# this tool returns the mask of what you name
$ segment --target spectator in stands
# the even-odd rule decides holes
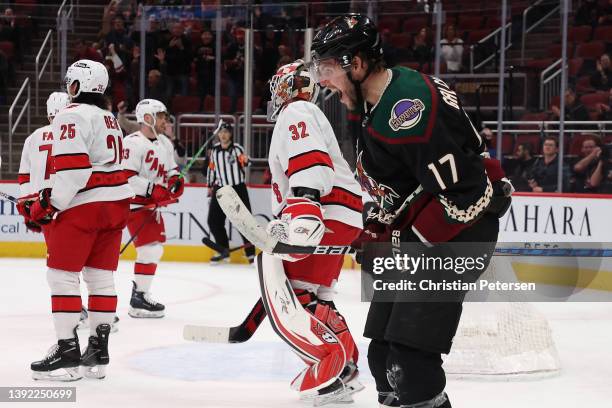
[[[238,98],[243,95],[244,87],[244,58],[245,52],[244,43],[245,33],[243,27],[235,27],[233,30],[233,40],[226,50],[224,61],[225,70],[230,80],[228,83],[228,92],[231,99],[231,105],[230,112],[236,112]]]
[[[565,94],[565,121],[588,121],[590,118],[587,110],[585,106],[579,101],[577,97],[574,89],[568,88]],[[554,120],[560,120],[560,110],[558,106],[554,105],[551,108],[553,114]]]
[[[127,34],[123,18],[118,16],[113,19],[113,23],[112,28],[109,32],[105,37],[106,45],[114,44],[117,52],[118,51],[126,52],[131,50],[133,44],[131,38]]]
[[[612,88],[610,88],[609,92],[609,96],[608,103],[606,104],[598,104],[597,106],[597,110],[599,114],[599,120],[606,121],[612,121]]]
[[[493,133],[491,129],[487,127],[484,127],[479,133],[481,137],[482,137],[486,147],[487,151],[492,158],[496,158],[496,154],[497,154],[496,150],[493,146]]]
[[[422,27],[414,37],[412,49],[412,59],[419,63],[419,69],[423,69],[424,65],[430,62],[432,58],[432,47],[429,30],[427,27]]]
[[[126,100],[128,95],[130,94],[128,79],[129,74],[117,52],[114,44],[110,44],[108,48],[108,54],[104,60],[104,64],[108,71],[111,86],[110,91],[114,105],[119,101]]]
[[[607,144],[602,147],[602,152],[600,156],[600,169],[596,169],[594,173],[591,181],[592,185],[599,185],[599,193],[606,194],[612,194],[612,143]],[[601,181],[598,180],[601,176]]]
[[[267,24],[262,40],[260,57],[261,61],[259,65],[260,69],[260,79],[263,81],[268,81],[276,71],[276,63],[280,57],[279,49],[280,41],[280,32],[275,32],[275,26],[271,24]]]
[[[381,43],[383,51],[385,61],[387,66],[394,67],[397,63],[400,50],[392,44],[391,39],[391,33],[389,29],[383,29],[381,33]]]
[[[7,100],[9,81],[9,64],[8,60],[2,51],[0,51],[0,105],[4,105],[7,104]]]
[[[184,95],[188,95],[189,75],[191,71],[192,53],[191,41],[188,36],[184,34],[182,25],[179,23],[174,23],[171,27],[170,32],[171,36],[166,49],[166,57],[169,62],[167,69],[167,73],[170,95],[175,95],[179,94]]]
[[[608,25],[612,24],[612,0],[608,0],[608,1],[607,5],[602,5],[604,6],[599,7],[597,21],[598,25]]]
[[[529,186],[533,192],[562,192],[557,189],[558,183],[558,141],[555,137],[549,136],[544,139],[542,150],[543,153],[542,157],[536,159],[533,165],[531,173],[528,180]],[[563,191],[567,191],[567,184],[569,172],[565,164],[563,167],[562,179],[563,183],[562,187]]]
[[[169,95],[167,91],[167,87],[164,83],[165,77],[163,73],[158,70],[154,69],[148,72],[147,79],[147,84],[145,90],[145,98],[149,98],[159,100],[167,106],[169,98]]]
[[[587,25],[596,26],[598,17],[598,7],[597,0],[585,0],[576,11],[574,22],[574,25],[577,26]]]
[[[195,59],[198,87],[198,94],[203,102],[207,95],[214,95],[215,91],[215,43],[213,33],[209,30],[204,30],[201,34],[201,40],[202,44],[198,51]]]
[[[607,91],[611,88],[612,84],[612,72],[609,54],[605,53],[598,60],[596,64],[596,71],[592,74],[590,78],[590,82],[592,87],[598,90]]]
[[[443,59],[447,66],[447,71],[450,73],[456,73],[461,72],[462,67],[463,49],[463,40],[457,37],[456,32],[456,28],[454,24],[448,24],[445,30],[445,36],[441,41],[441,54]]]
[[[579,193],[586,192],[592,193],[597,191],[598,186],[593,186],[591,183],[591,179],[599,163],[602,150],[600,144],[600,140],[594,135],[592,135],[583,140],[581,148],[580,159],[573,167],[573,173],[572,182],[574,185],[574,191]]]
[[[101,52],[90,45],[86,42],[79,38],[75,42],[75,55],[73,59],[73,62],[78,60],[85,59],[93,60],[98,62],[102,62],[104,58],[103,57]]]
[[[507,174],[516,190],[517,191],[532,191],[528,181],[531,175],[533,165],[536,159],[532,155],[533,147],[528,143],[523,143],[518,145],[515,154],[516,166]]]
[[[100,39],[105,38],[107,34],[111,31],[113,23],[113,19],[117,16],[117,6],[118,0],[111,0],[111,2],[105,7],[102,20],[101,30],[98,36]]]
[[[16,16],[11,8],[6,8],[3,15],[0,18],[0,41],[8,41],[12,43],[14,47],[15,57],[19,62],[21,58],[21,36],[20,29],[16,21]]]

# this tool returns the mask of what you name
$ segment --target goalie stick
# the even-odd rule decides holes
[[[257,302],[243,322],[240,325],[232,327],[221,327],[194,325],[184,325],[183,336],[185,340],[200,342],[221,343],[243,343],[250,339],[266,316],[266,312],[260,297]]]
[[[222,209],[233,225],[255,246],[268,253],[275,254],[306,254],[337,255],[354,253],[354,249],[349,246],[320,245],[316,246],[300,246],[283,243],[268,234],[251,213],[233,188],[234,187],[228,185],[217,189],[216,196],[219,204]]]

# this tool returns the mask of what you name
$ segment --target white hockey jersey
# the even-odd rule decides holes
[[[45,188],[49,188],[53,185],[52,181],[54,174],[52,151],[54,139],[51,124],[37,129],[29,136],[25,140],[22,151],[18,176],[18,182],[20,185],[20,197],[36,193]]]
[[[115,117],[109,112],[89,104],[70,104],[56,115],[52,123],[53,141],[53,161],[55,172],[51,197],[51,204],[60,211],[83,204],[93,202],[116,201],[133,197],[134,193],[129,185],[121,164],[122,158],[122,133]]]
[[[322,112],[315,104],[304,101],[294,101],[283,109],[279,115],[273,132],[269,154],[269,165],[272,177],[272,193],[271,197],[273,214],[278,216],[286,204],[286,198],[292,196],[292,189],[296,187],[306,187],[319,191],[325,219],[336,220],[362,229],[362,198],[361,189],[342,155],[330,123]]]
[[[124,150],[124,160],[123,164],[127,175],[129,183],[136,195],[132,208],[136,208],[147,203],[147,193],[154,184],[159,184],[167,188],[169,177],[179,174],[179,169],[174,157],[174,147],[172,143],[165,135],[159,134],[156,139],[149,139],[139,131],[125,137],[123,142]]]

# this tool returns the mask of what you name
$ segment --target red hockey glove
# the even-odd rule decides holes
[[[155,185],[151,185],[149,194],[148,195],[152,202],[156,204],[172,199],[170,191],[166,188],[158,184],[153,184]]]
[[[29,215],[29,209],[33,202],[38,198],[38,194],[35,193],[30,195],[20,198],[16,206],[19,213],[21,215],[24,217],[24,222],[27,228],[33,232],[40,233],[42,230],[40,225],[32,221]]]
[[[38,198],[33,201],[25,201],[23,210],[28,214],[29,220],[26,217],[26,221],[31,221],[39,225],[45,225],[51,222],[53,218],[53,216],[57,211],[50,203],[51,188],[47,188],[40,191],[38,195]]]
[[[171,198],[177,198],[181,196],[183,194],[184,190],[184,178],[178,175],[174,175],[169,178],[168,183]]]
[[[323,217],[320,204],[305,197],[298,197],[296,198],[287,198],[287,205],[281,213],[280,219],[272,220],[267,227],[268,233],[282,242],[293,245],[306,246],[315,246],[319,244],[325,232],[325,226],[323,222]],[[295,261],[306,258],[309,254],[291,254],[282,258],[291,261]]]

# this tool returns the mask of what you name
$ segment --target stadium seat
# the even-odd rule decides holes
[[[568,154],[573,155],[580,155],[581,150],[583,141],[588,138],[592,137],[592,134],[579,134],[572,137],[570,142]]]
[[[581,43],[589,41],[591,36],[592,30],[592,26],[578,26],[576,27],[569,27],[568,34],[568,39],[567,37],[568,42]]]
[[[539,59],[527,60],[525,65],[528,67],[542,70],[546,68],[552,64],[556,60],[552,58],[542,58],[544,59]]]
[[[378,27],[381,32],[386,29],[387,29],[392,33],[396,33],[400,31],[400,28],[401,24],[399,20],[399,17],[391,16],[387,16],[379,19],[378,23]]]
[[[556,44],[548,48],[548,56],[555,59],[560,59],[562,55],[562,45],[560,44]],[[567,46],[567,55],[568,59],[573,57],[575,45],[572,43],[568,43]]]
[[[200,98],[196,96],[191,96],[175,95],[172,100],[172,110],[176,116],[181,113],[194,113],[200,111]]]
[[[14,56],[14,45],[12,42],[8,41],[0,41],[0,51],[4,53],[4,54],[8,60],[12,60]]]
[[[414,33],[418,32],[421,28],[429,26],[429,17],[426,15],[419,16],[413,16],[409,17],[404,21],[403,28],[403,32]]]
[[[486,36],[492,32],[492,30],[488,29],[481,29],[477,30],[474,30],[470,31],[468,35],[467,42],[468,44],[472,44],[476,43]]]
[[[221,112],[224,113],[232,113],[231,110],[231,98],[228,96],[222,96],[221,99]],[[236,108],[239,110],[241,109],[237,106]]]
[[[204,100],[204,104],[203,108],[204,112],[210,113],[208,112],[214,112],[215,108],[215,100],[213,96],[209,95],[207,95]]]
[[[486,21],[484,28],[496,29],[500,27],[501,25],[501,19],[497,17],[493,16],[489,16]]]
[[[390,41],[393,46],[397,48],[409,48],[412,44],[412,35],[409,33],[397,33],[391,35],[391,39]]]
[[[512,134],[508,134],[504,133],[502,136],[502,154],[505,155],[511,155],[514,151],[514,137]],[[496,133],[493,133],[492,146],[493,150],[497,148],[497,140]]]
[[[585,94],[580,97],[580,102],[586,106],[591,106],[595,105],[599,103],[606,104],[608,103],[609,93],[607,92],[594,92],[596,93]]]
[[[594,32],[593,39],[595,41],[604,41],[609,43],[612,42],[612,26],[608,25],[606,26],[600,26],[596,28]]]
[[[569,76],[574,77],[579,73],[582,67],[584,62],[583,58],[574,58],[570,60],[569,59],[568,68],[568,72]]]
[[[593,42],[583,43],[578,45],[576,51],[576,56],[581,57],[587,59],[598,59],[605,51],[606,47],[604,41],[591,41]]]
[[[467,15],[460,17],[457,25],[459,29],[464,30],[477,30],[482,28],[484,19],[483,16],[471,16]]]
[[[593,92],[594,90],[590,82],[590,77],[591,76],[587,75],[585,76],[581,76],[576,82],[576,92],[579,93],[586,93]]]

